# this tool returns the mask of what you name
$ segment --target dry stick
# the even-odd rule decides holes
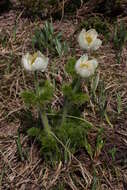
[[[65,0],[63,0],[62,11],[62,16],[60,22],[62,22],[64,15],[64,10],[65,4]]]
[[[21,109],[24,108],[23,106],[21,107],[9,112],[4,118],[0,119],[0,122],[6,119],[11,115],[16,112],[17,114],[17,111],[23,110]]]
[[[49,188],[55,183],[60,173],[61,165],[62,167],[62,163],[61,160],[58,166],[57,170],[54,176],[56,177],[51,181],[51,182],[48,187]]]
[[[61,10],[62,10],[63,13],[63,4],[65,8],[65,4],[69,3],[71,0],[64,0],[60,3],[59,3],[58,7],[59,6],[58,8],[55,6],[50,13],[50,15],[53,14],[55,14]]]
[[[96,5],[104,1],[102,0],[89,0],[86,4],[85,2],[83,6],[82,4],[82,6],[77,12],[77,16],[78,18],[81,14],[82,13],[85,15],[91,12],[92,12]]]
[[[68,185],[70,186],[72,190],[78,190],[73,181],[70,175],[69,176],[69,181]]]
[[[3,158],[3,160],[6,166],[7,164],[8,166],[12,172],[13,174],[13,175],[18,173],[12,168],[10,163],[8,159],[7,161],[7,159],[2,151],[0,149],[0,152]]]
[[[100,165],[99,166],[100,170],[101,170],[106,181],[112,190],[114,189],[111,184],[110,182],[104,173]]]

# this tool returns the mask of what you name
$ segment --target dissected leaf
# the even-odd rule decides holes
[[[45,83],[43,87],[41,89],[41,87],[38,89],[39,93],[38,91],[39,96],[38,94],[38,100],[40,104],[43,104],[48,102],[52,99],[53,95],[53,88],[49,81],[45,81]]]
[[[23,98],[24,103],[28,106],[32,105],[36,105],[37,103],[37,99],[36,94],[32,91],[25,91],[21,93],[21,97]]]
[[[86,102],[89,101],[89,96],[88,95],[83,93],[84,92],[74,92],[71,86],[72,85],[64,85],[63,88],[63,92],[65,97],[67,97],[67,99],[71,102],[75,104],[81,105]]]
[[[28,130],[27,132],[29,136],[34,137],[38,137],[40,135],[41,131],[41,129],[33,127],[29,129]]]

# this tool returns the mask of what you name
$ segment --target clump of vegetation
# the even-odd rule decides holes
[[[124,22],[120,22],[119,24],[117,23],[115,23],[114,29],[113,42],[114,48],[116,52],[116,57],[118,65],[121,61],[122,53],[122,52],[125,44],[127,40],[127,30]]]
[[[63,96],[64,103],[62,108],[58,112],[53,112],[51,104],[55,90],[54,87],[49,80],[44,81],[40,83],[38,79],[38,71],[45,72],[48,65],[48,58],[43,55],[39,50],[32,55],[28,53],[22,57],[22,61],[24,68],[28,71],[34,72],[35,91],[28,90],[23,92],[21,95],[25,103],[29,107],[36,107],[38,111],[38,127],[32,127],[27,131],[29,136],[36,138],[40,145],[40,150],[46,160],[48,160],[52,162],[61,160],[67,162],[71,156],[81,149],[85,149],[92,160],[93,159],[99,156],[104,143],[100,132],[97,137],[96,148],[94,152],[88,140],[89,129],[91,129],[93,125],[87,121],[82,117],[82,106],[89,103],[89,95],[82,90],[83,81],[91,81],[91,80],[96,72],[95,72],[99,62],[95,58],[89,59],[88,54],[84,54],[77,60],[73,56],[69,59],[65,67],[65,70],[70,78],[73,79],[67,84],[63,84],[61,88]],[[52,54],[55,47],[60,58],[62,54],[61,47],[59,51],[59,48],[55,45],[60,43],[59,39],[59,35],[55,36],[52,25],[50,23],[46,23],[43,30],[39,32],[39,39],[35,35],[38,44],[41,51],[47,48]],[[96,51],[101,46],[102,42],[98,37],[98,34],[95,29],[92,29],[87,31],[83,29],[80,33],[78,40],[80,47],[85,51]]]
[[[64,43],[62,39],[62,34],[60,33],[55,33],[54,30],[52,23],[46,22],[43,28],[37,28],[35,31],[34,35],[32,39],[33,48],[35,49],[35,48],[41,51],[45,51],[43,50],[48,49],[48,51],[52,52],[53,56],[54,55],[58,54],[56,55],[62,56],[62,55],[67,53],[68,51],[68,46],[65,40]]]
[[[6,46],[8,43],[9,38],[9,34],[4,30],[0,30],[0,43],[1,43],[3,47],[7,47]]]
[[[92,149],[88,141],[87,137],[89,130],[92,126],[92,124],[85,120],[81,116],[81,107],[84,103],[89,101],[88,95],[82,92],[80,84],[80,80],[77,81],[77,76],[75,72],[74,67],[76,60],[71,58],[66,67],[66,71],[73,77],[74,81],[70,84],[67,85],[63,84],[63,94],[65,99],[65,103],[63,109],[58,112],[54,114],[50,106],[50,103],[53,97],[53,88],[49,82],[50,81],[45,82],[42,87],[35,82],[36,92],[30,91],[24,91],[21,95],[24,101],[27,106],[37,107],[39,111],[38,119],[37,123],[39,124],[37,128],[33,127],[28,130],[28,135],[37,139],[41,147],[40,150],[45,159],[52,162],[62,160],[66,162],[70,158],[71,154],[76,153],[80,148],[85,148],[91,158],[93,157]],[[74,86],[77,82],[76,87]],[[48,104],[48,109],[46,108]],[[75,105],[76,109],[74,110]],[[36,82],[36,77],[35,80]]]
[[[28,134],[31,138],[32,137],[36,138],[39,143],[41,147],[40,151],[43,156],[47,161],[51,161],[52,163],[55,161],[59,161],[68,162],[71,157],[71,154],[74,154],[79,151],[83,148],[86,149],[86,150],[91,158],[92,158],[93,154],[92,149],[88,141],[87,137],[89,129],[92,127],[91,125],[77,119],[78,120],[71,119],[67,119],[68,122],[63,124],[63,126],[52,126],[52,132],[49,136],[43,129],[39,128],[31,128],[28,130]]]

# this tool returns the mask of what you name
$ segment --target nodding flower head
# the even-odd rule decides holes
[[[22,56],[22,63],[25,69],[25,70],[30,71],[40,71],[44,72],[46,69],[48,65],[49,59],[49,58],[44,56],[40,51],[35,52],[33,55],[32,55],[28,53],[26,53],[26,54]]]
[[[97,69],[98,63],[96,59],[94,59],[88,60],[88,55],[86,54],[82,56],[77,60],[77,61],[75,65],[75,69],[77,74],[79,74],[82,78],[86,78],[94,74],[96,67]]]
[[[98,34],[96,30],[95,29],[91,29],[87,31],[84,29],[80,32],[80,33],[78,37],[78,41],[80,46],[83,50],[96,50],[101,46],[102,42],[101,40],[97,38],[98,36]]]

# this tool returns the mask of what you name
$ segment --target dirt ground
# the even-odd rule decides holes
[[[64,164],[61,162],[56,164],[54,168],[44,161],[39,152],[36,142],[31,141],[27,135],[23,133],[20,134],[22,149],[26,154],[26,160],[21,161],[18,153],[16,141],[18,137],[18,129],[22,129],[22,115],[25,110],[25,106],[22,101],[20,95],[23,89],[28,88],[32,88],[31,81],[31,75],[24,73],[21,63],[22,54],[28,51],[32,53],[31,39],[36,25],[37,26],[43,26],[45,21],[40,19],[32,20],[29,18],[23,17],[21,11],[11,10],[0,15],[0,39],[4,34],[7,40],[5,46],[0,43],[0,186],[1,190],[27,190],[31,189],[36,190],[43,189],[60,190],[64,189],[81,190],[89,189],[94,190],[93,183],[96,183],[96,190],[127,190],[127,47],[124,47],[122,63],[118,65],[115,60],[115,54],[111,41],[104,43],[98,53],[99,55],[99,69],[100,77],[104,79],[105,83],[105,87],[108,96],[107,103],[107,112],[113,127],[113,129],[106,120],[101,118],[96,111],[91,108],[85,112],[86,119],[94,124],[95,128],[90,135],[91,141],[91,146],[94,141],[96,133],[96,127],[100,126],[104,128],[105,139],[105,145],[100,155],[96,161],[91,161],[87,153],[83,151],[79,154],[72,158],[71,163]],[[58,20],[54,21],[54,26],[55,30],[62,31],[66,39],[72,39],[78,57],[83,54],[75,40],[77,35],[78,19],[64,19],[59,21]],[[116,114],[117,110],[116,93],[121,93],[122,105],[122,110],[120,114]],[[117,149],[114,162],[108,152],[108,151],[115,146]],[[59,66],[61,75],[66,60],[64,57],[61,64],[58,59],[56,62]],[[124,20],[127,24],[127,19],[125,16]],[[48,71],[45,77],[49,77]]]

